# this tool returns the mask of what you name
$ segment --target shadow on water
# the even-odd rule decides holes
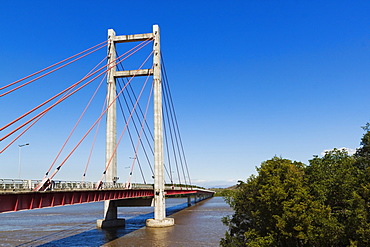
[[[146,219],[154,218],[154,212],[140,215],[130,218],[126,219],[126,226],[123,228],[97,229],[95,226],[95,222],[88,222],[74,226],[65,230],[59,231],[49,235],[38,238],[17,246],[38,246],[42,247],[61,246],[99,246],[107,243],[130,233],[143,227],[145,227],[146,223]],[[166,208],[167,215],[171,215],[186,208],[187,208],[187,203],[182,203],[177,205]],[[91,229],[77,234],[73,234],[73,232],[87,227]],[[61,234],[63,236],[70,235],[70,236],[56,240],[52,239],[60,238]],[[46,243],[48,239],[50,239],[50,242]],[[94,224],[93,228],[91,224]]]

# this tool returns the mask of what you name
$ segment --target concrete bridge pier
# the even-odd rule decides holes
[[[192,204],[192,197],[194,197],[194,204],[195,204],[201,201],[209,198],[213,196],[214,195],[208,194],[210,195],[206,194],[196,194],[192,195],[188,195],[187,198],[187,204],[189,208]]]
[[[213,196],[213,194],[195,194],[194,197],[194,202],[195,204],[199,202],[209,198]],[[191,206],[191,196],[188,196],[188,206]]]
[[[119,227],[124,227],[125,225],[125,219],[119,219],[117,216],[117,210],[118,204],[117,206],[118,201],[116,200],[106,200],[108,201],[104,201],[104,219],[101,219],[97,220],[97,227],[100,228]]]
[[[191,205],[191,197],[189,194],[187,197],[187,206],[190,207]]]

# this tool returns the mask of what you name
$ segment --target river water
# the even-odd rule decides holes
[[[101,202],[59,207],[0,214],[0,246],[100,246],[112,247],[119,246],[156,246],[160,247],[175,246],[219,246],[219,241],[228,228],[222,224],[221,218],[233,213],[231,208],[225,203],[221,197],[214,197],[187,207],[187,198],[174,198],[166,199],[167,216],[175,218],[175,225],[167,228],[145,228],[145,220],[153,217],[153,207],[131,207],[119,208],[119,218],[126,218],[126,227],[115,229],[97,229],[95,225],[97,219],[102,218],[103,212],[103,203]]]

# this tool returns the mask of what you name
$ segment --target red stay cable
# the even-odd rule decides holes
[[[2,90],[17,83],[29,78],[42,72],[55,66],[71,59],[92,49],[105,43],[107,43],[108,40],[105,41],[100,43],[94,46],[76,54],[65,59],[61,61],[47,67],[34,73],[16,81],[9,84],[0,88],[0,90]]]
[[[65,89],[39,105],[11,122],[1,128],[0,127],[0,131],[1,131],[18,121],[28,115],[41,107],[54,99],[64,93],[73,88],[83,81],[99,71],[98,69],[97,71],[96,71],[90,75],[85,76],[85,77],[78,81],[76,83]],[[24,84],[19,87],[26,85]],[[101,67],[100,71],[102,69]]]
[[[101,118],[98,123],[92,144],[90,150],[87,162],[86,163],[85,169],[82,177],[82,181],[85,181],[86,174],[88,169],[89,165],[93,150],[95,146],[96,141],[100,126],[101,122]],[[103,105],[101,113],[102,115],[105,108],[107,100],[107,96],[106,98]]]
[[[40,116],[30,125],[24,130],[15,138],[6,146],[0,151],[0,154],[6,150],[8,148],[18,139],[27,131],[39,120],[47,113],[45,113]]]
[[[137,144],[135,148],[134,159],[133,159],[130,171],[130,175],[128,181],[128,185],[130,185],[130,183],[134,167],[136,159],[138,153],[138,149],[140,145],[141,141],[141,139],[145,126],[146,119],[150,103],[152,92],[153,94],[153,85],[155,84],[152,84],[152,85],[148,99],[145,112],[143,118],[141,126],[140,134],[139,135]]]
[[[67,88],[62,91],[46,101],[29,111],[1,128],[0,127],[0,131],[1,131],[33,112],[57,97],[64,93],[72,88],[76,87],[78,84],[95,74],[101,70],[106,67],[102,67],[90,75],[87,76],[83,78],[74,84]],[[140,47],[135,51],[128,55],[123,59],[118,62],[119,63],[120,63],[126,59],[131,56],[139,50],[141,49],[149,43],[145,41],[131,49],[127,52],[119,57],[114,61],[113,61],[109,64],[111,64],[115,62],[123,56],[125,55],[142,44],[142,46]],[[19,127],[14,131],[11,132],[11,134],[18,130],[27,124],[38,116],[38,115]],[[98,75],[98,76],[94,78],[94,80],[101,75],[113,67],[115,66],[113,65],[103,72]],[[0,139],[0,141],[1,141],[9,136],[9,133],[8,135]],[[47,110],[49,110],[57,104],[53,104],[52,107],[47,108]],[[69,97],[69,96],[63,99],[63,100]]]
[[[85,54],[82,56],[75,59],[52,70],[31,80],[22,84],[22,85],[16,87],[0,95],[0,97],[2,97],[8,94],[33,82],[41,78],[47,76],[45,75],[51,74],[51,73],[56,71],[72,63],[90,54],[91,54],[96,51],[99,50],[104,47],[108,45],[107,44],[105,45],[100,47],[94,50],[89,52],[90,53]]]
[[[139,100],[143,92],[145,86],[147,82],[149,77],[147,77],[147,79],[145,82],[144,86],[143,86],[141,91],[131,112],[128,119],[127,118],[126,124],[116,145],[114,151],[107,164],[103,173],[102,177],[97,184],[97,188],[98,187],[100,186],[105,175],[107,170],[109,167],[113,158],[122,139],[124,133],[128,126],[128,124],[130,121],[135,110]],[[134,74],[134,75],[126,84],[121,90],[119,94],[116,97],[114,101],[115,101],[122,92],[130,83],[135,76],[137,74]],[[149,58],[153,53],[153,50],[150,54],[139,68],[140,70],[145,63],[146,63]]]
[[[58,104],[60,103],[71,96],[72,95],[77,92],[84,87],[96,79],[108,70],[112,68],[113,66],[111,67],[105,71],[102,72],[96,76],[92,79],[91,79],[87,82],[72,92],[64,96],[59,100],[46,109],[21,125],[6,135],[1,138],[0,137],[0,141],[1,141],[8,137],[17,131],[22,128],[29,123],[41,115],[47,112]],[[72,88],[76,87],[78,83],[77,83],[75,84],[74,84]]]
[[[102,84],[102,83],[106,76],[104,76],[93,94],[88,103],[83,111],[80,116],[70,133],[66,140],[62,146],[56,157],[52,163],[50,167],[45,176],[47,176],[50,171],[54,165],[56,161],[59,157],[61,153],[64,149],[69,140],[80,122],[82,118],[86,112],[92,101],[93,100]],[[106,58],[105,58],[98,63],[87,75],[88,75],[94,71]]]
[[[65,163],[78,147],[91,131],[95,126],[101,119],[106,112],[107,111],[122,92],[132,80],[135,76],[134,74],[133,76],[130,80],[121,91],[117,95],[114,100],[105,110],[94,123],[84,135],[72,150],[62,162],[56,169],[53,173],[49,178],[50,181]],[[144,62],[140,67],[139,69],[141,69],[144,64],[146,63],[149,58],[153,53],[153,50]],[[113,68],[115,66],[111,66],[109,69]],[[122,60],[117,63],[124,61]],[[108,166],[109,168],[109,165]]]

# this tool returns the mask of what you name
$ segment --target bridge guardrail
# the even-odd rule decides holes
[[[37,184],[41,182],[41,180],[30,180],[12,179],[0,179],[0,189],[5,191],[14,190],[32,190]]]
[[[43,180],[34,180],[12,179],[0,179],[0,191],[31,191]],[[52,180],[52,182],[50,190],[95,190],[96,182],[74,181],[70,181]],[[204,189],[197,186],[191,185],[176,185],[166,184],[165,187],[166,190],[192,190],[197,188]],[[128,189],[127,184],[123,183],[103,182],[102,189]],[[129,189],[146,189],[150,190],[154,189],[154,184],[143,184],[133,183],[129,185]]]

